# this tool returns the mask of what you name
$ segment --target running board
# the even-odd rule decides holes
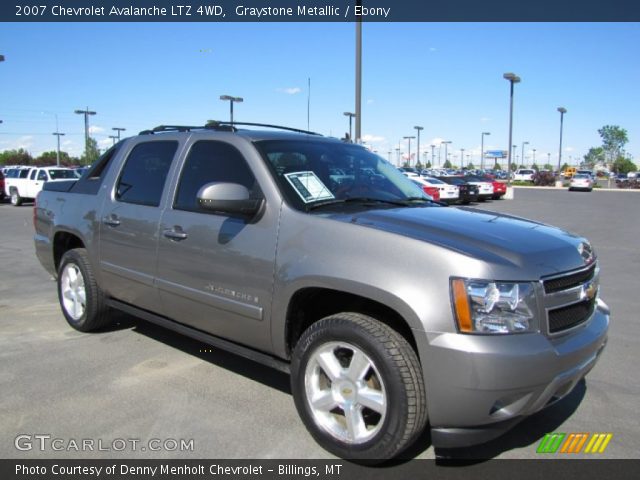
[[[108,299],[107,305],[115,309],[140,318],[162,327],[176,332],[220,349],[275,369],[284,373],[290,374],[290,364],[278,358],[252,349],[173,321],[166,318],[113,299]]]

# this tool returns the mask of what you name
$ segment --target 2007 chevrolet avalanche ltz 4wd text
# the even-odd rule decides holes
[[[121,141],[104,154],[79,180],[47,183],[38,197],[34,212],[36,253],[44,267],[56,277],[62,313],[72,327],[86,332],[109,324],[111,308],[122,310],[176,331],[290,373],[294,401],[304,424],[319,444],[338,456],[360,460],[393,458],[409,446],[428,425],[434,447],[459,447],[485,442],[568,394],[595,364],[606,343],[610,311],[599,297],[599,267],[589,241],[548,225],[475,209],[447,207],[435,202],[391,164],[361,146],[294,129],[246,129],[247,124],[210,123],[203,127],[159,127]]]

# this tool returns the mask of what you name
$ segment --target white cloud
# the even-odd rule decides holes
[[[444,139],[439,137],[436,137],[431,140],[430,145],[432,144],[438,146],[444,141]]]
[[[571,146],[565,148],[566,153],[567,152],[572,152],[574,151],[574,147],[569,147]]]
[[[434,52],[437,51],[437,48],[433,47],[430,47],[429,50],[430,52]]]
[[[297,87],[289,87],[287,88],[281,88],[277,89],[277,91],[283,93],[291,95],[294,95],[299,93],[302,91],[301,88]]]
[[[368,99],[366,103],[369,105],[373,104],[375,101],[372,99]]]
[[[362,138],[362,140],[368,143],[380,143],[386,141],[385,137],[368,134],[365,134]]]
[[[91,125],[89,128],[89,133],[92,134],[101,133],[105,131],[105,128],[97,126]]]
[[[107,148],[112,146],[113,142],[114,141],[110,138],[106,138],[104,139],[98,140],[98,146],[101,148]]]
[[[480,120],[481,123],[486,123],[490,121],[491,119],[487,117],[481,117]]]

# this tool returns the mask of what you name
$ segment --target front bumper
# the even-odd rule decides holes
[[[600,302],[590,319],[578,328],[552,338],[539,334],[528,334],[501,336],[453,334],[427,334],[425,341],[418,344],[423,365],[433,446],[443,448],[463,447],[485,442],[501,435],[527,416],[537,412],[568,395],[582,378],[593,368],[606,343],[610,312],[604,303]]]

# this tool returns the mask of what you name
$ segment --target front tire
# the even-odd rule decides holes
[[[405,338],[388,326],[371,317],[356,313],[339,313],[325,318],[313,324],[303,333],[294,350],[291,369],[292,390],[297,410],[309,432],[322,447],[339,457],[356,460],[381,461],[395,457],[412,443],[423,430],[427,420],[426,397],[420,364],[416,354]]]
[[[98,285],[95,279],[86,249],[78,248],[67,251],[62,257],[58,271],[58,295],[61,308],[67,322],[76,330],[87,332],[100,328],[110,323],[110,319],[103,292]]]

